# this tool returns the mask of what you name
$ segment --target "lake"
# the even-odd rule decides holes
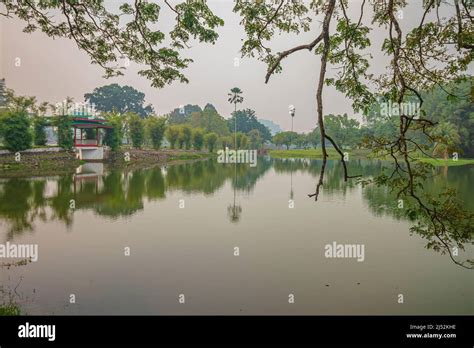
[[[344,183],[340,162],[328,160],[322,189],[317,201],[307,195],[315,192],[322,160],[281,160],[259,157],[257,166],[224,164],[211,160],[134,170],[112,169],[99,164],[87,164],[77,169],[77,174],[63,177],[0,179],[0,244],[38,244],[38,260],[27,264],[0,268],[3,301],[10,300],[18,304],[26,314],[301,314],[473,314],[474,272],[459,265],[446,254],[427,248],[428,238],[409,231],[413,223],[399,207],[396,197],[386,189],[373,186],[362,187],[355,178]],[[425,192],[437,192],[447,185],[456,189],[458,196],[470,211],[474,211],[474,165],[433,169],[424,187]],[[364,245],[364,258],[328,258],[325,254],[325,246],[335,244]],[[349,171],[367,178],[379,173],[384,163],[378,161],[350,160]],[[472,258],[474,250],[472,240],[459,253],[458,260]]]

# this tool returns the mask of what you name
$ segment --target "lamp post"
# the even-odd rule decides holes
[[[296,109],[295,108],[293,105],[290,105],[289,108],[289,113],[291,117],[291,130],[290,143],[290,147],[292,142],[293,124],[293,117],[294,119]],[[292,178],[292,160],[290,163],[290,199],[293,199],[293,195]]]
[[[290,105],[289,108],[289,113],[291,117],[292,122],[291,125],[291,130],[293,133],[293,117],[294,119],[296,109],[295,108],[293,105]]]
[[[293,129],[293,117],[294,119],[296,109],[295,108],[293,105],[290,105],[289,108],[289,113],[291,117],[291,130],[290,147],[291,145]]]

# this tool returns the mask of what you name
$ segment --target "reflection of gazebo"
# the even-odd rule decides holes
[[[74,132],[74,147],[78,149],[80,159],[87,160],[104,160],[104,153],[102,145],[102,135],[99,129],[110,129],[114,127],[106,124],[105,120],[89,118],[73,118],[73,122],[72,124]]]
[[[93,184],[95,187],[95,194],[99,194],[98,193],[102,185],[102,181],[100,179],[104,173],[104,163],[85,163],[77,168],[75,173],[73,177],[74,179],[74,194],[78,193],[78,185],[79,187],[79,192],[81,191],[82,187],[88,184]]]

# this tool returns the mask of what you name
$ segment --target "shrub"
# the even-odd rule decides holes
[[[234,142],[236,142],[236,146],[235,147],[236,149],[240,149],[241,148],[242,138],[244,135],[243,133],[239,132],[237,132],[234,138]]]
[[[72,117],[65,115],[56,117],[55,124],[57,128],[58,144],[61,147],[65,149],[71,149],[74,144],[72,126]]]
[[[203,130],[198,128],[199,129],[194,129],[192,133],[192,138],[193,146],[195,150],[201,150],[204,142],[204,132]]]
[[[4,145],[7,149],[14,152],[19,151],[25,150],[31,147],[32,140],[32,136],[30,132],[30,121],[26,112],[6,112],[1,118],[1,122],[2,124],[0,128],[2,134]]]
[[[180,129],[180,137],[179,135],[180,148],[184,147],[183,146],[184,144],[185,149],[190,149],[192,140],[192,130],[190,126],[188,125],[182,125]]]
[[[170,144],[171,148],[174,149],[180,133],[179,128],[179,126],[171,125],[173,126],[170,126],[166,129],[165,134],[167,139]]]
[[[204,141],[205,145],[209,151],[209,152],[213,152],[215,147],[216,142],[218,137],[217,134],[212,132],[213,133],[209,133],[204,136]]]
[[[219,139],[219,141],[223,149],[225,150],[226,147],[231,147],[234,141],[234,138],[231,136],[224,136]]]
[[[249,141],[249,139],[247,135],[243,134],[240,141],[241,141],[240,145],[242,149],[243,149],[247,148]]]
[[[150,140],[154,149],[160,149],[161,145],[164,135],[166,127],[166,118],[160,118],[151,116],[146,122],[147,128],[147,133]]]
[[[133,148],[141,148],[142,145],[144,140],[144,128],[143,121],[138,114],[130,114],[128,117],[128,125]]]
[[[34,139],[34,144],[38,146],[42,146],[46,145],[47,139],[45,128],[47,124],[47,123],[44,117],[36,116],[35,115],[33,123]]]
[[[111,150],[115,151],[119,149],[122,143],[123,133],[123,123],[121,114],[110,113],[105,115],[108,124],[114,128],[107,128],[104,139],[104,144],[110,146]]]

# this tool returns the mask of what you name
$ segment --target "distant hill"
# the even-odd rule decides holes
[[[276,133],[282,132],[282,130],[280,126],[272,121],[271,120],[259,119],[259,122],[266,126],[270,131],[273,137]]]

